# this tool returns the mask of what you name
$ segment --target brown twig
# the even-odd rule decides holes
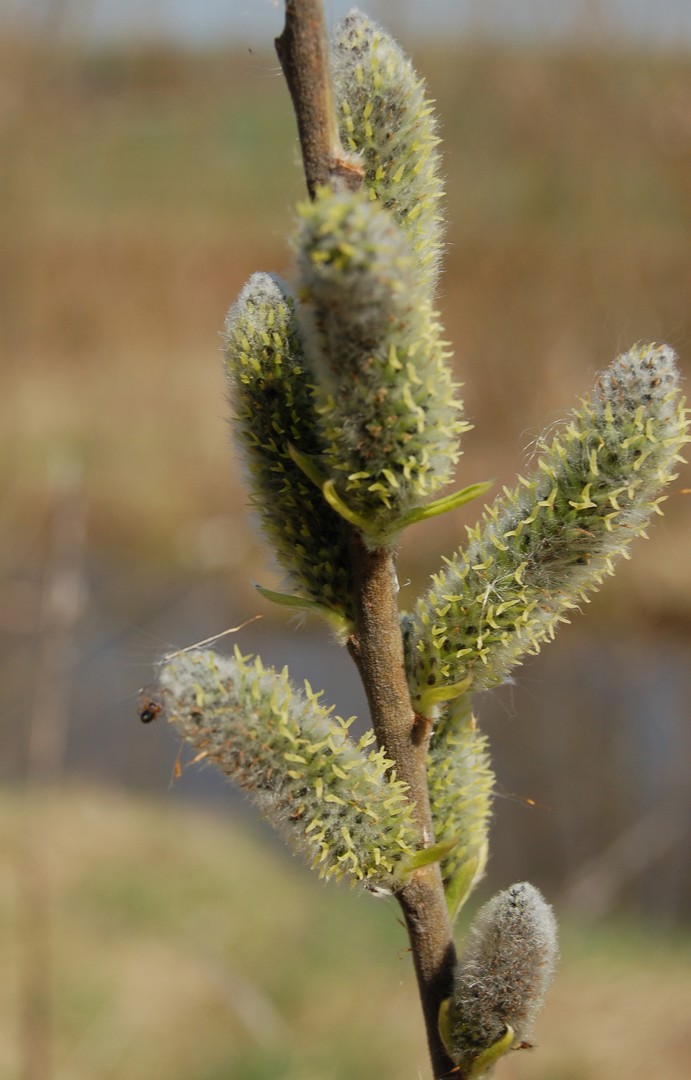
[[[404,664],[403,647],[396,596],[397,590],[394,553],[388,549],[368,550],[358,536],[354,534],[351,544],[356,612],[356,631],[349,643],[349,649],[358,667],[367,695],[374,730],[378,741],[395,763],[397,775],[409,785],[411,799],[414,803],[421,846],[430,846],[434,838],[427,783],[426,762],[429,733],[427,726],[419,724],[411,705]],[[437,863],[417,869],[397,896],[406,921],[419,989],[434,1077],[445,1077],[455,1067],[446,1052],[438,1032],[439,1007],[452,991],[455,950],[439,867]]]
[[[389,548],[370,551],[353,530],[351,552],[356,611],[356,628],[348,647],[358,667],[368,698],[373,727],[378,741],[395,764],[397,775],[409,785],[410,797],[414,804],[421,848],[434,842],[425,766],[430,729],[414,715],[407,684],[398,609],[395,555]],[[363,171],[357,159],[349,159],[342,151],[333,104],[328,61],[328,49],[321,0],[286,0],[285,30],[275,43],[296,113],[308,192],[312,196],[320,183],[341,184],[354,191],[361,183]],[[446,1077],[454,1068],[439,1036],[437,1020],[441,1002],[451,994],[455,951],[438,863],[417,869],[398,895],[408,931],[422,1005],[434,1078]]]
[[[321,0],[286,0],[285,26],[281,35],[274,43],[290,93],[297,121],[304,169],[309,194],[312,199],[318,186],[340,184],[350,190],[356,190],[362,182],[363,168],[356,157],[345,152],[341,144],[333,102],[328,57],[328,43]]]

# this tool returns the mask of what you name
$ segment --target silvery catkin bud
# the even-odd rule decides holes
[[[403,229],[415,255],[420,283],[432,292],[438,276],[443,225],[439,204],[443,195],[436,118],[423,81],[416,73],[410,61],[392,38],[360,11],[353,10],[336,29],[332,44],[331,61],[341,137],[345,146],[361,155],[365,170],[364,184],[370,197],[389,209],[398,225]]]
[[[533,1024],[553,977],[557,956],[557,926],[552,910],[537,889],[529,883],[519,883],[498,894],[480,909],[471,927],[468,944],[457,968],[453,995],[442,1007],[440,1015],[440,1031],[448,1052],[464,1079],[484,1076],[497,1058],[513,1047],[519,1046],[530,1038]]]
[[[487,740],[479,730],[467,696],[448,703],[432,731],[427,761],[428,788],[436,842],[453,845],[440,863],[448,909],[453,922],[469,895],[484,873],[488,849],[488,833],[494,778],[490,765]]]
[[[369,888],[393,891],[404,879],[417,839],[406,785],[397,780],[383,751],[371,748],[375,736],[370,732],[357,743],[348,736],[348,723],[332,715],[332,710],[323,706],[307,683],[303,692],[292,686],[285,668],[280,673],[238,653],[231,659],[207,651],[192,650],[170,656],[162,665],[154,700],[197,756],[213,763],[245,791],[270,823],[280,830],[324,877],[365,883]]]
[[[302,223],[295,244],[303,305],[300,311],[308,360],[315,374],[315,394],[325,449],[321,462],[339,497],[366,538],[378,543],[395,532],[398,518],[450,481],[460,452],[461,410],[436,315],[419,286],[418,270],[407,240],[388,212],[364,194],[321,190],[314,201],[301,208]]]
[[[433,580],[433,586],[406,621],[407,664],[411,689],[419,712],[433,711],[435,702],[460,692],[481,690],[502,682],[526,653],[537,651],[541,643],[553,636],[556,625],[612,571],[613,558],[625,554],[633,536],[641,535],[652,514],[659,510],[662,489],[673,478],[687,434],[688,422],[674,354],[667,346],[638,346],[623,354],[598,378],[593,391],[551,442],[540,441],[534,474],[496,500],[470,534],[467,546],[455,554]]]
[[[226,369],[235,430],[248,467],[251,500],[280,562],[298,589],[315,602],[349,619],[351,615],[350,574],[346,523],[328,504],[290,456],[290,445],[307,455],[318,455],[322,449],[309,376],[294,312],[294,301],[287,287],[278,279],[265,273],[254,273],[227,316],[225,334]]]

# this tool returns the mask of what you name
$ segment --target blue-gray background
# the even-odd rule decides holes
[[[661,0],[653,4],[646,0],[524,0],[520,4],[509,0],[374,0],[366,5],[368,13],[386,23],[398,35],[447,38],[451,35],[474,35],[482,33],[509,38],[585,36],[606,32],[619,39],[635,39],[674,44],[691,36],[691,7],[686,0]],[[60,5],[46,0],[5,0],[5,13],[36,21],[52,18],[56,7],[69,8],[73,27],[86,38],[147,36],[151,38],[165,37],[201,44],[260,44],[280,32],[282,16],[280,0],[203,0],[194,4],[183,0],[119,0],[118,4],[103,0]],[[329,20],[334,22],[355,5],[341,0],[326,0],[325,7]]]

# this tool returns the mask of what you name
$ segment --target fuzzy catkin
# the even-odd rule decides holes
[[[408,618],[406,638],[409,681],[417,707],[424,713],[448,686],[450,697],[456,683],[466,691],[479,691],[502,682],[526,653],[537,651],[541,643],[553,636],[557,624],[611,573],[614,558],[624,554],[634,536],[641,535],[652,514],[658,510],[664,485],[673,479],[689,427],[673,351],[666,346],[637,346],[618,358],[598,379],[592,393],[551,442],[540,442],[534,475],[499,497],[468,536],[468,542],[433,579],[433,586]]]
[[[296,588],[312,600],[350,620],[352,613],[347,526],[289,455],[290,444],[306,455],[318,455],[322,449],[309,375],[295,315],[295,303],[289,290],[277,277],[255,272],[228,313],[225,331],[225,364],[235,432],[248,468],[251,501],[280,562]]]
[[[406,235],[416,258],[420,283],[431,292],[437,282],[442,244],[443,220],[440,210],[443,189],[436,118],[423,81],[416,73],[411,62],[391,36],[360,11],[352,10],[335,30],[331,52],[334,86],[341,137],[345,146],[361,155],[365,170],[364,184],[369,197],[387,208]]]
[[[467,697],[447,704],[433,730],[427,760],[428,787],[436,842],[453,843],[453,848],[441,859],[441,869],[447,904],[452,921],[456,918],[465,900],[483,875],[488,853],[488,833],[494,777],[491,769],[487,738],[479,731]]]
[[[361,882],[373,889],[392,891],[403,881],[417,839],[406,785],[397,780],[383,751],[371,748],[375,736],[370,732],[356,744],[348,734],[348,724],[322,705],[307,683],[303,692],[292,686],[285,668],[280,673],[236,652],[232,659],[207,651],[193,650],[170,657],[161,667],[156,697],[166,716],[197,755],[217,766],[251,797],[266,819],[277,828],[323,877]]]
[[[471,927],[468,944],[457,966],[453,995],[448,1003],[443,1023],[443,1033],[450,1055],[464,1076],[478,1077],[486,1074],[481,1065],[483,1058],[511,1029],[513,1036],[506,1048],[519,1045],[530,1038],[533,1024],[553,977],[557,956],[557,926],[552,910],[534,885],[524,882],[512,886],[494,897],[480,909]]]
[[[303,305],[300,312],[307,355],[315,377],[315,397],[325,449],[321,463],[341,499],[358,518],[364,537],[377,544],[396,531],[397,520],[404,511],[420,504],[451,479],[460,452],[459,437],[465,426],[459,417],[461,409],[436,315],[419,282],[419,268],[408,243],[389,212],[364,194],[320,190],[315,201],[302,207],[302,222],[295,244]]]

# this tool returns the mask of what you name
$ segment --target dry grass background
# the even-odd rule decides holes
[[[0,311],[4,382],[0,403],[0,463],[11,562],[39,535],[47,502],[46,460],[64,452],[85,466],[92,545],[118,558],[151,556],[159,566],[233,569],[240,551],[246,579],[265,574],[265,554],[250,551],[242,491],[227,446],[223,384],[217,359],[223,314],[253,269],[290,269],[287,242],[302,185],[287,94],[270,54],[186,54],[163,48],[135,51],[57,52],[19,41],[4,41],[0,73],[2,223]],[[475,431],[467,438],[459,482],[491,477],[510,482],[535,434],[568,410],[599,368],[636,340],[666,340],[679,349],[686,371],[691,353],[691,58],[683,55],[477,47],[417,54],[442,118],[448,191],[449,247],[440,303]],[[691,608],[691,561],[684,558],[691,519],[690,499],[674,494],[654,544],[608,591],[609,600],[648,606],[687,624]],[[415,582],[423,579],[475,509],[411,532],[403,553]]]
[[[27,951],[15,898],[15,877],[27,874],[27,839],[50,879],[52,948],[50,978],[53,995],[50,1053],[56,1080],[352,1080],[426,1077],[424,1037],[405,937],[395,905],[333,886],[320,888],[302,866],[245,820],[224,823],[209,813],[89,788],[58,792],[38,803],[6,790],[0,802],[0,966],[13,976],[0,982],[0,1074],[9,1078],[20,1075],[17,1048],[17,972]],[[501,1065],[501,1080],[650,1080],[688,1080],[691,1051],[688,1008],[691,943],[688,933],[666,936],[634,926],[609,927],[606,935],[586,934],[567,923],[563,928],[560,973],[536,1029],[537,1050],[513,1055]]]
[[[239,472],[229,452],[218,339],[225,311],[252,270],[288,268],[287,236],[302,186],[288,97],[271,54],[187,53],[163,47],[87,53],[9,38],[0,43],[0,476],[3,522],[1,631],[26,636],[21,667],[12,648],[0,668],[0,684],[31,681],[32,643],[41,593],[36,585],[57,485],[50,464],[65,460],[83,469],[87,566],[101,568],[90,599],[126,621],[142,581],[202,580],[255,611],[249,581],[272,583],[265,552],[248,526]],[[424,1049],[404,939],[392,908],[314,885],[248,827],[92,789],[33,804],[6,790],[0,810],[0,968],[22,972],[16,882],[24,851],[46,860],[52,907],[55,1076],[61,1080],[139,1079],[344,1080],[353,1076],[416,1077],[424,1073]],[[449,244],[441,305],[475,431],[467,437],[459,484],[488,477],[509,483],[538,431],[569,409],[599,368],[637,339],[667,340],[678,349],[687,374],[691,358],[691,55],[606,49],[502,48],[479,45],[415,53],[442,115],[448,190]],[[606,936],[567,932],[562,974],[539,1031],[540,1052],[515,1056],[502,1069],[506,1080],[686,1079],[690,1067],[688,934],[659,940],[650,928],[615,931],[609,922]],[[647,546],[640,544],[587,614],[589,634],[622,638],[632,699],[643,699],[630,675],[650,667],[649,643],[660,638],[677,672],[687,668],[691,607],[689,471],[685,469]],[[580,813],[590,834],[624,829],[636,801],[627,788],[616,814],[606,812],[624,780],[606,781],[603,761],[625,745],[578,727],[583,705],[610,708],[605,682],[586,657],[589,699],[550,684],[550,709],[537,702],[529,676],[519,712],[534,743],[530,761],[549,756],[553,787],[569,792],[568,822],[547,814],[523,827],[534,849],[560,825],[565,864],[583,857]],[[418,588],[476,511],[472,509],[414,529],[403,543],[402,575]],[[0,985],[0,1073],[13,1077],[17,1064],[18,981],[12,977]],[[667,877],[679,896],[688,865],[680,848],[670,853]],[[504,867],[527,848],[505,839]],[[555,733],[552,702],[558,702],[563,734]],[[13,713],[5,739],[21,740]],[[592,798],[593,784],[612,785],[601,800]],[[531,772],[514,790],[533,792]],[[271,903],[281,883],[281,920]],[[575,773],[576,754],[590,786]]]

